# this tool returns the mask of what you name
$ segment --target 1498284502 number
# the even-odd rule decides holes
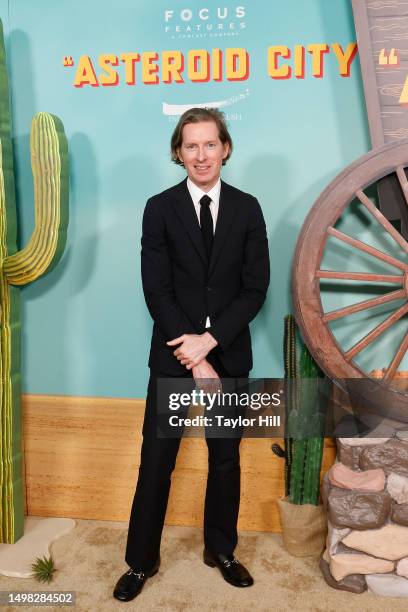
[[[62,605],[75,605],[76,595],[74,591],[0,591],[0,605],[24,605],[29,603],[35,605],[48,605],[51,603],[56,603]]]

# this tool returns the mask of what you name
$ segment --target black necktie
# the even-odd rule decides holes
[[[200,200],[201,209],[200,210],[200,222],[201,230],[207,254],[208,260],[210,259],[211,252],[213,240],[213,221],[211,213],[209,206],[212,200],[208,195],[204,195]]]

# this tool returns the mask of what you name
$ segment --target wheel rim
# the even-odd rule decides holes
[[[318,198],[305,220],[297,242],[292,271],[292,293],[295,315],[303,336],[315,360],[327,375],[336,379],[370,378],[370,373],[365,371],[355,362],[358,355],[389,330],[408,313],[408,263],[335,228],[336,223],[352,202],[356,200],[358,204],[378,227],[403,250],[404,254],[408,255],[408,243],[368,197],[364,191],[386,176],[395,173],[408,206],[408,185],[405,170],[408,166],[408,140],[397,144],[393,143],[372,151],[349,166],[331,182]],[[386,283],[392,290],[379,296],[327,312],[322,306],[321,282],[326,279],[359,283]],[[339,241],[342,245],[394,267],[397,271],[387,274],[376,274],[368,272],[354,272],[338,270],[324,270],[321,266],[329,238]],[[331,322],[346,318],[358,312],[370,311],[386,303],[391,309],[397,300],[402,300],[403,304],[395,308],[389,316],[367,334],[359,339],[348,349],[344,349],[335,337],[330,327]],[[402,390],[392,386],[392,381],[408,349],[408,334],[404,334],[382,380],[373,382],[381,400],[391,403],[392,417],[408,421],[408,395]]]

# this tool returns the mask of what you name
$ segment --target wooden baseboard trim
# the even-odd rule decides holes
[[[23,415],[27,513],[31,515],[107,520],[128,521],[138,472],[145,400],[140,399],[31,395],[25,394],[22,399]],[[284,462],[271,452],[272,442],[282,443],[282,439],[242,439],[240,450],[241,456],[241,498],[239,528],[245,530],[279,532],[281,528],[276,501],[284,495]],[[172,482],[171,493],[166,518],[166,524],[202,526],[203,508],[207,471],[207,449],[205,440],[198,438],[187,438],[182,441]],[[322,474],[334,462],[336,451],[333,441],[326,438],[324,452]]]

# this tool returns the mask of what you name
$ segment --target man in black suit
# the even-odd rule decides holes
[[[173,133],[171,144],[172,160],[186,169],[187,177],[179,184],[149,199],[144,212],[141,259],[143,287],[147,306],[154,322],[149,363],[151,372],[147,396],[139,476],[131,512],[125,560],[130,568],[115,585],[114,596],[121,601],[131,600],[139,594],[147,578],[157,573],[160,562],[160,543],[173,471],[181,438],[162,438],[157,436],[158,381],[162,378],[192,377],[199,387],[202,381],[219,389],[222,378],[235,377],[246,378],[253,365],[249,324],[264,303],[269,282],[269,259],[265,222],[257,199],[221,181],[219,172],[232,153],[232,142],[222,113],[214,109],[193,108],[182,115]],[[218,438],[207,437],[209,464],[204,517],[204,563],[219,568],[225,580],[234,586],[245,587],[254,584],[248,570],[232,555],[237,543],[237,527],[240,493],[239,437]]]

